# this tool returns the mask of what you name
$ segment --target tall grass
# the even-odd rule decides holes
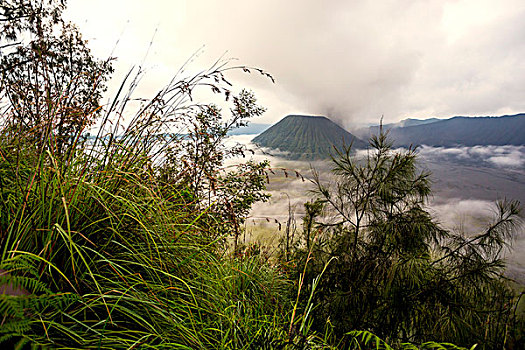
[[[216,234],[216,218],[208,208],[197,205],[198,198],[187,195],[187,184],[174,181],[162,181],[159,175],[168,141],[177,142],[178,133],[166,135],[173,125],[183,125],[199,107],[189,101],[192,90],[201,84],[220,89],[215,82],[227,68],[218,62],[211,69],[188,79],[175,81],[142,106],[132,119],[124,125],[127,105],[139,76],[130,82],[128,93],[123,94],[124,86],[103,114],[97,137],[87,139],[82,132],[69,136],[70,144],[65,152],[57,152],[57,138],[49,127],[30,131],[45,141],[38,145],[26,142],[27,135],[14,128],[4,128],[0,146],[1,248],[0,285],[9,285],[24,295],[0,295],[0,344],[26,343],[46,348],[248,348],[262,339],[274,339],[285,322],[289,283],[273,268],[256,256],[233,259],[223,245],[223,237]]]

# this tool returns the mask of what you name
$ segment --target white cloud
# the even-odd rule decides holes
[[[419,147],[419,152],[424,160],[436,161],[441,159],[446,160],[468,161],[475,162],[479,165],[484,163],[485,166],[494,166],[499,168],[514,169],[521,169],[525,167],[525,146],[485,146],[463,147],[450,148],[425,146]]]
[[[522,168],[525,164],[525,159],[523,154],[517,153],[512,153],[504,156],[496,156],[490,157],[489,156],[488,161],[494,164],[499,167],[518,168]]]
[[[482,200],[472,199],[464,200],[466,199],[452,198],[448,199],[442,198],[436,198],[429,204],[429,210],[445,228],[469,234],[479,232],[486,226],[492,214],[493,202]]]
[[[158,28],[146,65],[150,70],[145,80],[142,92],[154,90],[162,85],[194,51],[204,45],[206,53],[195,58],[195,67],[201,68],[228,50],[227,56],[239,58],[241,63],[258,66],[271,72],[277,79],[276,86],[263,79],[234,75],[235,80],[255,88],[261,103],[269,107],[263,121],[274,122],[289,113],[327,114],[346,123],[376,121],[385,114],[385,122],[395,121],[407,116],[420,117],[462,115],[493,115],[525,111],[522,89],[525,83],[525,43],[523,39],[525,32],[525,3],[521,0],[488,0],[350,1],[336,0],[328,3],[311,0],[293,1],[269,0],[262,2],[235,0],[216,1],[156,0],[146,2],[135,0],[92,1],[70,0],[68,16],[79,24],[97,54],[104,56],[109,55],[116,41],[121,39],[115,54],[118,58],[121,75],[133,64],[140,64],[156,28]]]

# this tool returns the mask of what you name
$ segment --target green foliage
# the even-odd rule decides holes
[[[53,136],[53,146],[56,150],[56,156],[66,152],[79,133],[94,123],[96,117],[100,112],[99,100],[106,89],[105,83],[112,71],[111,60],[101,61],[94,58],[78,30],[73,24],[64,22],[60,16],[64,6],[64,1],[5,1],[0,11],[2,39],[0,62],[0,83],[1,95],[9,104],[10,118],[6,118],[7,126],[15,132],[22,133],[40,147],[45,146],[49,137]]]
[[[257,105],[254,93],[243,89],[238,96],[231,96],[230,90],[225,90],[226,100],[233,100],[229,118],[225,119],[220,109],[214,105],[205,105],[195,108],[195,114],[182,123],[183,133],[176,142],[171,143],[166,152],[166,158],[160,168],[160,175],[163,180],[187,188],[189,197],[193,198],[196,206],[214,214],[218,235],[234,228],[234,250],[237,250],[237,239],[241,230],[241,226],[248,214],[252,204],[258,201],[265,201],[270,197],[262,192],[265,188],[267,162],[256,163],[251,161],[237,166],[233,170],[224,166],[225,160],[232,157],[245,157],[246,147],[239,144],[227,147],[223,144],[230,129],[247,125],[249,118],[261,115],[266,110]]]

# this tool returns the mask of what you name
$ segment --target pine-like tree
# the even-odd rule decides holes
[[[312,217],[306,216],[304,245],[296,253],[300,269],[307,263],[306,281],[314,279],[329,264],[315,292],[316,313],[319,330],[328,319],[338,335],[356,329],[368,330],[391,342],[421,342],[428,340],[455,342],[459,345],[483,344],[486,349],[504,346],[511,325],[512,301],[513,295],[503,276],[504,266],[501,253],[509,241],[518,221],[519,205],[515,202],[500,202],[493,222],[485,231],[468,238],[442,229],[426,210],[426,201],[431,192],[429,174],[418,170],[416,149],[393,150],[385,132],[370,140],[370,148],[364,159],[353,155],[349,146],[333,158],[335,181],[331,184],[324,184],[317,175],[315,180],[319,202],[324,204],[323,214],[317,217],[316,230],[312,229]]]

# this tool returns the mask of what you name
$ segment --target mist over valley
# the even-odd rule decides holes
[[[445,228],[469,235],[484,229],[494,214],[495,202],[499,200],[517,200],[525,204],[525,145],[490,145],[476,144],[469,146],[462,145],[460,136],[452,146],[433,146],[420,142],[418,148],[418,166],[421,171],[431,172],[432,194],[429,199],[428,208],[438,222]],[[321,139],[326,143],[327,135],[326,118],[317,119],[324,128],[320,134],[325,136],[313,136],[310,132],[312,117],[304,119],[309,126],[297,126],[298,117],[287,117],[272,127],[267,126],[262,134],[242,134],[231,136],[228,142],[232,144],[239,143],[255,151],[251,158],[258,161],[269,159],[273,172],[269,173],[267,189],[272,196],[268,203],[255,203],[246,225],[248,239],[262,240],[270,247],[277,244],[290,215],[292,213],[296,227],[300,228],[304,214],[304,203],[316,199],[315,186],[312,182],[314,171],[318,172],[321,178],[328,182],[332,178],[330,154],[336,155],[334,149],[321,148],[317,155],[299,153],[296,149],[315,149],[315,140]],[[521,253],[525,247],[523,226],[512,245],[513,249],[507,256],[509,263],[507,274],[521,283],[525,283],[525,256]],[[399,144],[394,138],[406,127],[425,127],[425,132],[433,136],[431,125],[441,119],[409,120],[406,124],[384,125],[394,145]],[[362,137],[353,147],[356,158],[363,158],[369,152],[365,142],[367,135],[358,130],[356,134]],[[475,135],[478,130],[466,127],[462,134]],[[344,139],[338,140],[335,135],[332,139],[340,150]],[[492,128],[494,138],[505,139],[497,132],[498,128]],[[503,119],[491,118],[488,122],[501,121],[508,123],[507,117]],[[372,131],[378,132],[380,127],[370,127],[369,137]],[[516,117],[521,124],[525,119],[523,114]],[[261,140],[266,144],[274,147],[261,147]],[[505,125],[499,128],[500,133],[505,132]],[[518,127],[516,134],[522,135]]]

